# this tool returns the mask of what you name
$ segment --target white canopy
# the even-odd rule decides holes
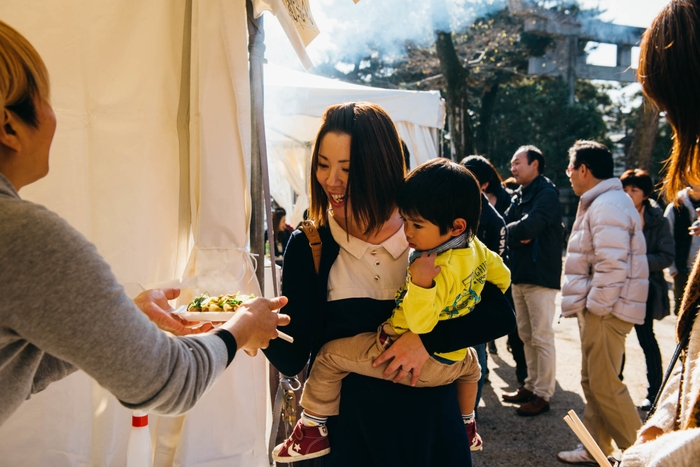
[[[251,148],[250,97],[245,0],[200,1],[192,0],[114,1],[110,0],[44,1],[0,1],[0,18],[29,38],[44,59],[51,77],[52,104],[59,121],[50,156],[51,172],[46,178],[22,190],[19,195],[56,211],[95,244],[122,283],[153,285],[185,276],[191,287],[186,293],[234,291],[260,294],[247,249],[250,202],[247,177]],[[0,427],[0,466],[124,466],[132,413],[80,371],[33,396]],[[253,359],[240,352],[232,364],[190,413],[180,417],[149,417],[156,466],[268,466],[266,446],[270,410],[266,361],[261,352]]]
[[[287,210],[288,223],[295,225],[300,221],[303,211],[308,207],[307,188],[308,167],[312,146],[321,122],[321,116],[328,106],[344,102],[357,101],[368,101],[381,106],[395,121],[399,133],[406,143],[411,155],[411,168],[437,156],[437,130],[443,128],[445,117],[444,102],[438,91],[411,91],[382,89],[348,83],[288,69],[268,64],[265,69],[265,114],[269,156],[274,162],[270,164],[271,189],[274,199]],[[293,199],[292,191],[297,195],[296,204]]]

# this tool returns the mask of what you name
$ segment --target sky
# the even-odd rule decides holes
[[[614,23],[640,27],[649,27],[653,19],[663,7],[670,2],[667,0],[582,0],[581,5],[588,7],[592,7],[599,6],[604,9],[608,12],[600,18]]]

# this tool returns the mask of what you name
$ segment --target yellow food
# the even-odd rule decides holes
[[[204,293],[194,298],[187,308],[187,312],[229,312],[236,311],[243,302],[256,297],[252,294],[248,295],[239,293],[233,294],[226,294],[212,297],[205,291]]]

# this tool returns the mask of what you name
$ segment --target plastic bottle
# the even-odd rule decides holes
[[[132,426],[128,443],[126,465],[126,467],[152,467],[152,446],[150,432],[148,425],[148,414],[141,411],[134,411],[132,417]]]

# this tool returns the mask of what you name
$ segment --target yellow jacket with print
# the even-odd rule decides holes
[[[398,335],[410,330],[415,334],[429,333],[439,321],[460,317],[469,313],[480,302],[484,282],[488,281],[497,286],[504,293],[510,285],[510,272],[499,255],[491,251],[477,238],[473,238],[467,247],[448,250],[436,256],[435,265],[441,267],[440,273],[435,277],[433,287],[426,289],[413,284],[410,279],[410,271],[406,283],[398,291],[396,297],[396,306],[388,323]],[[466,357],[466,348],[461,350],[435,355],[453,361],[460,361]]]

